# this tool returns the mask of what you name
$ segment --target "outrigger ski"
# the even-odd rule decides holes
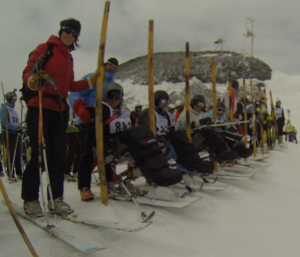
[[[237,163],[233,166],[229,165],[219,166],[219,169],[222,170],[231,172],[241,174],[248,174],[249,172],[253,173],[262,171],[268,167],[269,166],[251,166]]]
[[[254,173],[240,174],[227,171],[222,171],[224,170],[219,169],[219,171],[214,173],[214,174],[209,175],[207,178],[213,178],[218,177],[218,179],[233,180],[248,180],[253,178],[256,173]]]
[[[48,226],[47,225],[44,219],[45,218],[35,218],[30,216],[25,213],[24,209],[15,204],[11,202],[12,206],[15,211],[16,212],[36,225],[49,233],[50,236],[53,236],[68,244],[70,246],[79,251],[83,253],[92,253],[106,248],[104,247],[100,248],[96,246],[94,246],[89,243],[83,241],[83,240],[63,231],[54,225]],[[2,202],[5,206],[6,204],[4,200],[3,199]]]
[[[123,231],[126,232],[137,232],[142,230],[152,224],[151,222],[136,222],[126,223],[109,221],[105,221],[101,220],[97,221],[98,220],[82,219],[78,218],[76,215],[72,215],[71,217],[59,215],[56,215],[56,219],[57,218],[65,220],[72,222],[91,226],[99,228],[105,228]],[[54,218],[55,213],[48,213],[48,217]]]

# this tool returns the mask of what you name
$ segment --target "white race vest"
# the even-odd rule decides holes
[[[192,116],[192,117],[191,121],[195,121],[196,122],[197,121],[205,118],[205,113],[201,111],[202,112],[197,113],[197,114],[194,112],[190,112]]]
[[[172,113],[168,112],[169,117],[170,119],[171,125],[175,125],[175,111]]]
[[[276,107],[275,105],[275,111],[276,117],[277,119],[283,117],[283,114],[282,116],[283,111],[281,107]]]
[[[18,114],[15,109],[8,106],[7,106],[9,121],[9,123],[15,126],[19,126],[19,118]]]
[[[156,122],[156,126],[157,130],[156,129],[156,134],[160,136],[162,135],[166,135],[169,130],[168,129],[168,121],[167,117],[159,114],[155,111]]]
[[[123,131],[132,127],[130,116],[130,112],[129,111],[125,109],[121,109],[121,115],[109,123],[109,130],[110,134],[114,134]],[[107,103],[104,102],[102,103],[109,107],[110,111],[110,117],[114,115],[115,114],[117,110],[114,109],[107,104]]]

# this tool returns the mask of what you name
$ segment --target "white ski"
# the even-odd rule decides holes
[[[57,227],[53,226],[48,227],[45,222],[44,218],[34,218],[30,216],[25,213],[24,209],[15,204],[11,202],[12,206],[15,211],[16,212],[36,225],[41,228],[48,232],[50,236],[53,236],[68,244],[70,246],[79,251],[83,253],[91,253],[95,252],[99,250],[105,249],[105,247],[100,248],[96,246],[94,246],[89,243],[85,242],[81,239],[78,238],[63,231]],[[5,205],[6,205],[4,200],[1,202]]]

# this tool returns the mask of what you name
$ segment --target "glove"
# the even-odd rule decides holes
[[[16,131],[17,134],[22,134],[22,132],[23,132],[21,128],[17,128]]]
[[[89,108],[94,108],[90,105],[85,105],[85,103],[82,99],[78,99],[75,103],[73,107],[73,111],[84,123],[88,124],[90,122],[91,118],[90,112],[86,109]]]
[[[44,74],[40,74],[40,76],[38,77],[33,75],[29,77],[28,82],[27,80],[27,84],[28,88],[34,91],[37,90],[39,90],[42,84],[46,82],[48,82],[48,80]],[[42,83],[39,83],[40,82]]]
[[[200,125],[211,125],[212,123],[212,119],[208,117],[206,118],[205,118],[199,121],[200,123]]]
[[[110,150],[109,149],[105,155],[105,164],[110,164],[114,161],[116,157],[114,151]]]
[[[98,71],[91,77],[87,78],[88,83],[91,90],[96,84],[97,80],[97,79],[100,74],[100,71]]]

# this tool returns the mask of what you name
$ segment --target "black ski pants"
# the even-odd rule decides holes
[[[72,165],[73,167],[73,174],[77,173],[78,169],[78,166],[80,158],[81,151],[80,146],[79,133],[73,132],[71,132],[66,134],[66,140],[67,148],[66,157],[66,161],[65,174],[69,174],[72,170]]]
[[[20,141],[21,139],[19,135],[19,139],[17,134],[9,133],[9,150],[10,160],[9,160],[11,164],[12,174],[13,175],[15,174],[13,169],[14,167],[17,175],[22,175],[21,161],[20,157],[21,152],[20,151]],[[7,134],[3,133],[3,143],[6,148],[6,135]],[[14,166],[13,163],[14,152],[15,154],[15,155]],[[7,171],[8,169],[8,163],[7,165]],[[18,139],[18,143],[17,140],[17,138]],[[10,175],[9,173],[8,175]],[[17,145],[16,143],[17,142]]]
[[[64,177],[66,153],[66,134],[67,122],[62,120],[61,114],[62,113],[47,109],[43,109],[43,133],[45,140],[46,148],[46,152],[49,174],[51,189],[52,189],[53,199],[63,196]],[[31,146],[31,159],[27,165],[23,175],[22,190],[22,199],[26,201],[39,200],[39,190],[40,182],[38,156],[38,125],[39,109],[34,107],[28,107],[27,118],[28,133]],[[62,112],[64,116],[66,111]],[[48,192],[48,199],[50,198]]]

